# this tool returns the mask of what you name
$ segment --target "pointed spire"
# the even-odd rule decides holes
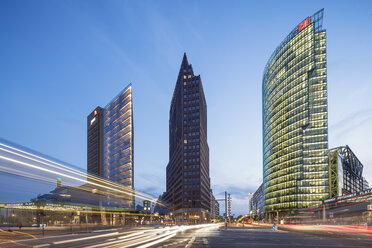
[[[178,80],[179,81],[184,78],[185,78],[186,75],[194,75],[192,67],[192,65],[188,63],[188,61],[186,53],[185,52],[183,58],[179,73]]]
[[[182,61],[181,68],[187,68],[189,65],[188,60],[186,54],[186,52],[184,52],[183,60]]]

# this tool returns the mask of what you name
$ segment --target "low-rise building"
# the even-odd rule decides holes
[[[358,192],[363,191],[364,187],[364,183],[362,174],[363,172],[363,165],[352,151],[349,146],[345,146],[337,147],[329,150],[329,180],[330,198],[354,193]]]

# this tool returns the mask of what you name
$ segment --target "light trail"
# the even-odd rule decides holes
[[[153,197],[149,195],[142,192],[136,191],[127,187],[121,185],[89,174],[87,174],[65,165],[51,160],[28,152],[22,150],[2,143],[0,143],[0,150],[28,160],[32,160],[33,161],[53,168],[59,170],[73,174],[74,176],[69,175],[55,170],[48,169],[28,163],[20,161],[10,158],[2,156],[1,157],[6,160],[36,169],[41,170],[45,172],[54,174],[60,176],[64,176],[70,179],[75,180],[82,183],[89,184],[100,187],[117,192],[121,194],[125,194],[131,196],[135,196],[142,199],[152,201],[150,202],[155,202]],[[98,184],[92,181],[100,182]],[[91,179],[91,180],[86,180],[86,178]],[[161,203],[157,204],[165,205]],[[20,176],[25,176],[24,174]]]
[[[177,228],[173,231],[169,233],[166,233],[162,235],[160,235],[152,239],[148,239],[148,240],[142,242],[142,241],[137,243],[128,245],[127,246],[123,246],[120,248],[125,248],[138,245],[143,243],[148,242],[150,243],[142,245],[143,246],[138,246],[138,248],[146,248],[165,241],[173,237],[179,232],[187,230],[203,228],[209,228],[213,225],[213,228],[216,224],[201,224],[203,225],[187,226],[181,226]],[[153,241],[154,242],[151,242],[149,241]]]
[[[170,233],[167,233],[159,235],[155,235],[155,237],[149,238],[145,240],[130,244],[123,246],[120,247],[123,248],[132,247],[134,246],[139,247],[136,245],[138,245],[152,241],[156,240],[161,239],[164,237],[166,237],[168,239],[174,236],[175,236],[178,231],[176,230]],[[153,234],[152,236],[154,236]]]
[[[130,238],[131,237],[139,235],[144,233],[145,232],[140,232],[138,233],[134,233],[129,235],[118,237],[118,239]]]
[[[38,175],[30,173],[26,173],[21,171],[19,171],[15,169],[2,166],[0,166],[0,171],[6,173],[23,177],[33,179],[39,181],[48,183],[53,184],[55,183],[55,180],[53,180],[47,177],[42,177]]]
[[[148,236],[150,236],[147,232],[147,234],[143,232],[139,232],[131,235],[122,236],[122,239],[126,238],[126,240],[121,240],[112,241],[100,244],[86,247],[87,248],[107,247],[107,246],[111,245],[118,244],[126,242],[137,239]],[[157,234],[151,234],[151,236],[155,236]],[[120,239],[119,237],[118,239]]]
[[[84,178],[87,176],[88,178],[103,182],[104,183],[108,183],[108,181],[107,181],[95,176],[83,173],[80,171],[62,164],[39,156],[10,146],[0,143],[0,145],[2,145],[6,147],[31,156],[34,157],[41,159],[40,160],[34,159],[12,151],[6,149],[0,148],[0,149],[18,156],[24,157],[24,158],[28,159],[51,166],[57,169],[61,169],[68,172],[71,172]],[[128,188],[124,188],[127,190],[133,192],[131,193],[136,193],[148,197],[146,196],[152,197],[141,192],[138,192],[134,190]],[[41,160],[44,160],[52,164],[48,164],[48,163],[41,161]],[[122,187],[124,186],[118,185],[113,185],[116,186]],[[60,166],[58,167],[52,165],[53,164]]]
[[[175,235],[176,237],[176,233],[172,234],[163,238],[160,239],[144,245],[137,247],[140,248],[145,248],[155,245],[159,243],[161,243],[169,239],[174,237]]]
[[[208,230],[218,227],[218,224],[199,224],[201,225],[183,226],[177,226],[151,230],[145,231],[138,231],[138,232],[123,236],[117,238],[118,240],[106,242],[99,244],[86,247],[86,248],[109,247],[119,247],[123,248],[132,247],[139,247],[144,248],[152,246],[163,242],[174,237],[178,232],[182,232],[186,230],[197,229],[204,229]]]
[[[63,244],[68,243],[81,241],[86,240],[99,238],[103,237],[112,236],[119,234],[119,232],[115,232],[113,233],[105,234],[93,236],[81,238],[66,240],[54,242],[52,243],[57,245],[59,244]]]
[[[63,173],[50,169],[45,168],[35,165],[18,160],[0,155],[0,159],[1,159],[18,164],[49,173],[59,176],[64,176],[64,177],[78,181],[82,183],[87,183],[86,179],[83,179]],[[153,202],[154,197],[148,196],[149,197],[138,196],[138,193],[131,193],[127,192],[124,190],[111,187],[105,185],[92,182],[87,182],[95,186],[100,187],[117,192],[121,194],[125,194],[130,196],[134,196]]]

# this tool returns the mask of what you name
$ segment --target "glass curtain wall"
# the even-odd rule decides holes
[[[322,29],[323,9],[299,24],[283,41],[273,53],[264,70],[262,95],[263,103],[263,167],[265,210],[268,211],[284,209],[293,209],[307,207],[320,204],[322,200],[327,198],[329,194],[328,183],[328,158],[327,154],[328,144],[327,84],[326,67],[326,31]]]
[[[128,85],[114,100],[107,105],[104,111],[104,177],[110,180],[126,186],[133,188],[133,127],[132,94],[132,86]]]

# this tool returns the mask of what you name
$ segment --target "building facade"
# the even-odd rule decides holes
[[[93,112],[88,115],[87,120],[87,173],[96,176],[103,177],[103,119],[104,111],[102,107],[97,107]]]
[[[219,204],[214,195],[212,189],[210,191],[210,219],[213,220],[217,218],[218,216],[219,218]]]
[[[369,183],[365,177],[363,177],[363,190],[365,190],[369,189]]]
[[[263,106],[263,190],[266,212],[276,213],[321,204],[323,200],[329,197],[328,177],[328,152],[327,76],[326,55],[326,31],[322,28],[323,16],[323,9],[322,9],[296,26],[275,50],[268,61],[264,70],[262,92]]]
[[[263,188],[263,184],[260,185],[260,186],[253,195],[252,199],[253,211],[255,216],[262,216],[264,213],[264,201]]]
[[[130,84],[116,97],[105,107],[104,116],[104,177],[110,180],[129,187],[134,188],[133,157],[133,117],[132,94],[132,85]]]
[[[216,218],[220,217],[220,205],[218,201],[215,201],[215,207],[214,205],[215,209],[215,216]]]
[[[348,145],[340,147],[334,148],[329,150],[329,170],[330,174],[329,181],[330,194],[329,198],[333,198],[339,196],[360,192],[364,190],[363,165],[352,151]]]
[[[181,221],[200,222],[209,220],[210,216],[210,189],[209,166],[209,149],[207,141],[207,106],[200,77],[194,75],[193,68],[188,62],[186,54],[184,55],[171,102],[170,110],[169,131],[169,162],[166,169],[166,190],[165,199],[170,205],[171,212],[174,218]]]
[[[133,117],[132,94],[132,86],[130,83],[126,88],[119,93],[105,108],[98,107],[87,117],[88,133],[88,160],[87,167],[88,173],[97,176],[102,177],[109,180],[134,190],[134,173],[133,150]],[[102,204],[117,207],[129,207],[134,208],[134,196],[127,199],[122,199],[107,197]]]

